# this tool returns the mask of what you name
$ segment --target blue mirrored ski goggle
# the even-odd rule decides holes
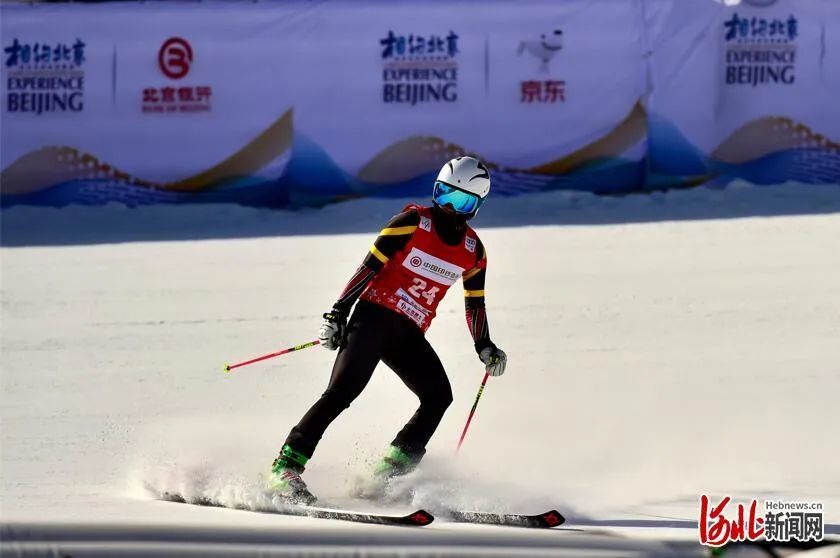
[[[436,204],[442,207],[448,204],[450,204],[454,211],[461,214],[474,214],[482,204],[483,199],[476,195],[456,188],[448,184],[436,180],[433,192],[433,198]]]

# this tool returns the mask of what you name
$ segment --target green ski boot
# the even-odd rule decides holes
[[[405,475],[412,471],[417,465],[425,452],[413,455],[407,453],[398,447],[391,445],[385,455],[374,468],[373,477],[385,481],[389,480],[394,477]]]
[[[278,496],[290,503],[300,505],[311,505],[316,501],[316,497],[309,491],[301,476],[309,458],[301,453],[296,451],[288,445],[284,445],[280,453],[272,465],[272,470],[266,483],[266,489],[273,494]]]
[[[371,477],[357,480],[355,491],[356,496],[369,499],[380,499],[386,496],[388,485],[392,479],[409,473],[414,470],[424,455],[426,451],[410,454],[398,447],[391,445],[381,460],[374,466]]]

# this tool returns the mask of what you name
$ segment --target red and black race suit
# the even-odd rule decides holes
[[[339,350],[326,391],[291,431],[286,443],[305,455],[310,457],[329,424],[363,391],[379,361],[385,362],[420,399],[420,408],[391,443],[419,459],[452,399],[448,378],[438,357],[424,335],[435,316],[438,304],[447,291],[459,278],[463,278],[467,321],[477,352],[491,345],[485,312],[484,289],[487,260],[483,245],[473,229],[462,219],[453,217],[436,208],[409,205],[381,231],[365,260],[347,285],[333,308],[346,316],[355,302],[361,298],[348,324],[346,337]]]
[[[437,307],[449,288],[468,271],[473,272],[479,263],[476,256],[478,237],[468,225],[464,231],[463,240],[454,245],[446,244],[436,232],[430,208],[411,206],[419,215],[419,222],[403,248],[389,258],[374,245],[370,252],[384,264],[384,268],[376,274],[362,295],[362,299],[382,306],[408,317],[423,331],[427,330],[435,316]]]

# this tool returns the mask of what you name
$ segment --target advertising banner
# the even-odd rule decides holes
[[[694,183],[739,177],[761,185],[791,180],[809,183],[840,183],[840,4],[831,0],[747,0],[731,6],[709,1],[677,2],[654,0],[649,2],[647,29],[651,47],[651,94],[648,102],[650,181]]]
[[[755,0],[732,7],[709,0],[580,0],[471,3],[466,1],[440,3],[336,0],[239,3],[199,2],[3,5],[0,173],[3,206],[21,203],[44,205],[221,201],[275,207],[318,205],[354,197],[427,195],[436,170],[451,157],[470,153],[483,159],[491,170],[495,192],[505,195],[562,188],[604,193],[628,193],[659,185],[686,184],[739,175],[759,182],[792,178],[813,182],[839,182],[836,141],[840,135],[837,106],[840,11],[831,1]]]
[[[400,196],[427,192],[432,177],[447,159],[466,152],[482,157],[493,171],[497,192],[506,193],[562,187],[609,192],[631,189],[640,184],[645,140],[644,112],[640,103],[645,81],[640,51],[641,13],[635,3],[621,0],[553,2],[529,0],[526,6],[493,1],[476,10],[470,3],[348,2],[179,3],[3,6],[2,202],[47,204],[123,202],[132,204],[174,201],[228,201],[275,206],[318,204],[364,195]],[[608,31],[609,41],[592,30]]]

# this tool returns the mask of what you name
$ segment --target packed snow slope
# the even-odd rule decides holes
[[[840,415],[840,215],[809,215],[610,224],[559,225],[542,216],[540,226],[482,227],[482,214],[474,222],[489,252],[487,300],[492,339],[510,355],[507,374],[489,381],[461,454],[454,460],[453,450],[483,373],[465,325],[460,285],[450,291],[428,336],[448,370],[456,399],[429,447],[428,459],[412,481],[417,487],[414,504],[434,509],[451,506],[535,513],[555,506],[572,518],[697,518],[699,495],[824,501],[827,522],[840,522],[840,452],[835,435]],[[351,234],[290,235],[295,220],[307,231],[324,217],[316,211],[299,215],[232,208],[191,208],[207,218],[290,219],[288,234],[253,238],[2,248],[2,516],[4,520],[107,521],[179,524],[270,525],[278,517],[167,504],[151,500],[142,485],[206,492],[230,502],[248,503],[289,430],[326,386],[334,354],[318,347],[223,374],[222,365],[315,339],[320,320],[368,249],[377,229]],[[414,397],[383,364],[366,390],[326,434],[305,475],[313,491],[330,501],[344,502],[354,478],[377,457],[417,406]],[[727,192],[684,193],[640,201],[636,198],[573,202],[562,194],[533,196],[529,202],[539,216],[554,202],[564,213],[631,210],[639,204],[680,214],[684,199],[705,210],[726,204]],[[404,201],[353,202],[329,209],[331,218],[383,221],[401,209]],[[114,221],[151,223],[175,209],[70,208],[86,224],[85,215],[116,214]],[[63,211],[14,208],[3,213],[4,220],[47,219]],[[819,193],[837,208],[840,195]]]

